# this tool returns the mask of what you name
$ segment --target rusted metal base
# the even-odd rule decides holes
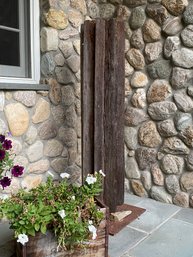
[[[122,204],[124,205],[117,206],[116,211],[117,212],[126,211],[130,210],[131,212],[131,214],[130,214],[120,221],[109,221],[109,233],[110,235],[114,235],[118,233],[121,230],[127,225],[136,219],[143,213],[145,212],[145,209],[138,207],[126,204]]]

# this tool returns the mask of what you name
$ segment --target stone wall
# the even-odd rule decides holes
[[[15,161],[25,166],[25,173],[22,178],[15,178],[10,188],[0,192],[1,197],[22,187],[30,188],[45,180],[50,171],[57,180],[61,172],[69,172],[73,181],[79,182],[81,173],[81,140],[80,67],[80,26],[86,19],[105,18],[117,17],[125,22],[125,57],[125,140],[126,190],[145,197],[151,197],[157,200],[172,203],[186,207],[193,206],[193,123],[192,119],[193,101],[193,50],[193,6],[186,0],[84,0],[41,0],[41,73],[42,81],[50,85],[50,91],[1,91],[0,96],[0,134],[11,130],[14,149],[16,154]]]
[[[55,179],[59,179],[60,172],[68,172],[71,176],[71,180],[78,183],[80,182],[81,172],[81,160],[80,156],[81,148],[81,126],[80,85],[80,26],[83,22],[86,16],[87,10],[86,4],[84,0],[76,1],[40,1],[41,11],[41,29],[40,33],[41,43],[41,74],[42,82],[50,84],[50,91],[0,91],[0,133],[12,132],[10,138],[13,142],[13,150],[16,155],[15,162],[24,166],[25,170],[24,175],[20,178],[14,178],[10,187],[4,190],[0,189],[0,196],[3,197],[12,192],[16,192],[20,188],[31,188],[46,180],[47,176],[51,173]]]
[[[115,17],[125,21],[125,33],[126,37],[125,44],[125,170],[126,174],[125,186],[126,190],[142,197],[150,197],[160,201],[174,204],[185,207],[193,207],[193,122],[192,118],[193,104],[193,17],[193,2],[186,0],[100,0],[96,1],[86,1],[89,13],[90,10],[96,10],[94,18],[99,17],[107,19]]]
[[[0,197],[4,197],[10,193],[15,192],[20,188],[31,188],[46,180],[50,172],[58,179],[60,173],[65,171],[71,174],[72,181],[80,182],[81,172],[81,141],[80,78],[80,26],[86,19],[105,18],[117,17],[125,22],[125,122],[125,167],[126,175],[125,186],[126,190],[143,197],[151,197],[157,200],[186,207],[193,207],[193,121],[192,117],[193,101],[193,2],[186,0],[40,0],[41,8],[41,73],[42,81],[50,85],[50,91],[0,91],[0,134],[11,130],[14,151],[16,155],[15,162],[21,164],[25,167],[25,172],[22,178],[14,178],[10,189],[0,190]],[[12,234],[7,228],[7,224],[0,224],[0,230],[4,231],[2,241],[12,239]],[[4,257],[14,251],[9,242],[2,250]]]
[[[150,197],[163,202],[172,203],[185,207],[193,207],[193,123],[192,119],[193,103],[193,49],[193,6],[190,1],[184,0],[134,0],[125,0],[121,1],[111,1],[109,2],[117,4],[114,16],[124,17],[126,26],[126,50],[125,71],[126,75],[125,84],[125,145],[126,185],[126,190],[143,197]]]
[[[39,0],[40,4],[40,19],[41,29],[40,33],[41,53],[41,82],[49,84],[51,90],[47,91],[13,90],[15,91],[0,91],[0,133],[5,134],[11,132],[10,138],[13,143],[13,151],[15,155],[15,163],[25,166],[25,172],[21,178],[13,178],[11,186],[2,190],[0,187],[0,197],[5,197],[12,192],[15,193],[21,188],[25,188],[29,189],[36,186],[47,179],[51,172],[55,179],[59,179],[62,172],[69,172],[72,182],[80,183],[81,179],[81,113],[80,90],[80,28],[86,19],[94,19],[100,17],[100,9],[96,1],[88,0]],[[111,5],[114,11],[115,7]],[[114,13],[110,12],[110,16]]]

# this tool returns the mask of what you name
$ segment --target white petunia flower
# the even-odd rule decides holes
[[[58,214],[61,216],[62,220],[65,216],[66,218],[65,210],[62,210],[58,211]]]
[[[17,242],[19,242],[23,245],[25,245],[25,242],[26,244],[29,240],[27,235],[25,234],[19,234],[18,237]]]
[[[88,175],[86,179],[86,181],[90,186],[90,184],[94,184],[97,180],[95,177]]]
[[[66,173],[62,173],[61,172],[60,177],[64,179],[65,178],[67,178],[67,180],[70,176],[70,174]]]
[[[99,174],[101,174],[104,178],[106,176],[104,172],[101,170],[99,170]]]
[[[95,240],[97,236],[97,232],[96,234],[97,230],[95,226],[91,224],[91,225],[88,226],[89,232],[92,233],[92,239]],[[92,222],[92,221],[91,220],[91,222]]]
[[[72,196],[71,199],[74,200],[75,200],[75,196]]]

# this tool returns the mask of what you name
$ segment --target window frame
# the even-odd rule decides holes
[[[0,76],[0,83],[12,84],[39,84],[40,80],[40,35],[39,31],[40,27],[40,11],[39,0],[29,0],[30,2],[30,45],[31,65],[31,71],[30,69],[31,76],[30,78],[10,77],[6,77]]]

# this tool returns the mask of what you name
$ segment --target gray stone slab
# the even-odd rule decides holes
[[[138,196],[127,193],[125,193],[124,200],[125,198],[124,202],[125,204],[134,205],[142,201],[144,199]]]
[[[10,225],[8,222],[3,222],[5,221],[1,222],[0,223],[0,246],[5,244],[8,240],[9,241],[14,238],[14,234],[13,230],[11,230],[9,229]]]
[[[12,241],[10,241],[5,244],[1,246],[0,247],[0,257],[9,257],[13,256],[13,255],[15,252],[15,243],[12,239]]]
[[[129,226],[130,227],[139,229],[148,233],[150,233],[158,227],[168,219],[178,212],[181,208],[177,206],[168,204],[161,203],[150,199],[143,199],[141,202],[136,204],[136,206],[146,209],[146,211],[136,220],[130,223]]]
[[[119,257],[135,257],[133,256],[132,256],[128,253],[126,253],[123,255]]]
[[[126,227],[117,234],[114,236],[110,236],[109,239],[109,256],[112,257],[119,257],[121,256],[132,247],[139,242],[144,239],[147,235],[147,234],[136,230],[131,228]]]
[[[193,232],[192,234],[193,229],[193,225],[180,220],[171,219],[167,222],[145,240],[142,242],[129,252],[126,256],[139,257],[145,257],[149,256],[154,257],[193,257]]]
[[[175,215],[174,216],[173,218],[187,222],[193,224],[193,209],[188,209],[190,208],[184,209],[186,208],[182,209]]]
[[[1,221],[0,224],[0,257],[10,257],[14,253],[14,249],[15,247],[13,238],[14,238],[14,231],[9,229],[10,224],[9,223],[5,221]]]

